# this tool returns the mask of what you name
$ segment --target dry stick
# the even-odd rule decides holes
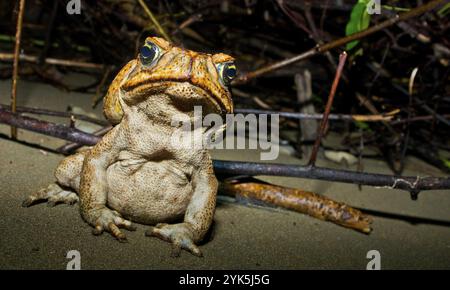
[[[450,121],[449,121],[444,117],[436,112],[431,108],[423,101],[416,96],[412,99],[426,111],[431,114],[435,116],[435,119],[439,120],[439,121],[448,126],[450,126]],[[404,95],[409,97],[409,93],[401,86],[397,84],[393,83],[392,86],[396,89],[403,93]]]
[[[316,161],[317,155],[321,142],[322,137],[324,136],[326,127],[327,127],[329,113],[330,115],[331,108],[339,81],[342,74],[342,71],[344,67],[345,62],[347,58],[347,54],[344,50],[344,52],[340,54],[339,62],[338,66],[332,86],[328,99],[323,117],[317,135],[312,151],[308,165],[310,166],[314,166]]]
[[[169,36],[168,36],[151,11],[148,7],[143,0],[138,0],[138,1],[153,23],[156,27],[159,32],[167,41],[172,42]]]
[[[360,211],[349,206],[343,203],[332,200],[326,197],[312,192],[308,192],[298,189],[284,187],[256,182],[233,183],[224,181],[219,184],[219,193],[237,198],[236,200],[245,204],[249,204],[265,205],[281,207],[298,212],[309,215],[315,218],[332,222],[336,224],[368,234],[372,231],[370,226],[372,219]]]
[[[448,0],[433,0],[426,4],[396,16],[360,32],[341,38],[323,45],[319,45],[301,54],[270,65],[241,76],[234,81],[233,84],[240,84],[248,82],[249,80],[260,76],[267,73],[297,62],[322,53],[343,45],[349,42],[363,38],[393,25],[401,21],[404,21],[413,18],[433,9],[439,5],[444,3]]]
[[[356,96],[362,106],[363,106],[373,114],[379,114],[379,112],[370,99],[358,93],[356,93]],[[384,122],[384,120],[382,123],[397,140],[399,138],[398,135],[397,131],[393,129],[393,128],[388,122]]]
[[[68,112],[55,111],[46,109],[36,108],[24,107],[18,106],[16,109],[18,113],[28,113],[32,114],[52,116],[61,117],[65,117],[69,118],[73,116],[74,117],[79,120],[86,121],[95,124],[103,126],[105,126],[110,125],[108,121],[95,118],[80,114],[79,114]],[[6,105],[1,105],[0,103],[0,109],[9,110],[11,110],[11,107]]]
[[[346,114],[329,114],[329,120],[342,121],[351,121],[374,122],[388,122],[392,125],[398,125],[407,122],[411,122],[426,121],[435,120],[437,116],[431,115],[418,116],[409,118],[401,119],[393,119],[396,114],[401,111],[397,109],[390,112],[380,114],[366,115],[362,115],[354,114],[356,115]],[[257,114],[255,115],[264,114],[270,115],[273,114],[277,114],[281,117],[292,119],[304,120],[306,119],[323,120],[323,114],[312,114],[292,112],[279,111],[271,110],[249,109],[235,109],[233,113],[240,114],[238,113],[247,114]],[[450,119],[450,114],[442,114],[441,117],[445,119]]]
[[[402,141],[403,141],[403,146],[400,157],[399,163],[399,167],[400,168],[396,169],[399,173],[403,172],[405,164],[405,159],[407,151],[409,146],[410,140],[411,127],[409,122],[407,122],[401,131],[406,132]],[[409,84],[409,99],[407,111],[407,119],[411,119],[411,117],[413,113],[413,93],[414,81],[418,71],[418,67],[415,67],[412,72],[410,77]]]
[[[434,115],[428,115],[424,116],[418,116],[405,119],[395,120],[390,123],[392,125],[397,125],[405,123],[409,123],[419,121],[423,121],[436,120],[436,116]],[[439,116],[446,119],[450,119],[450,114],[444,114]]]
[[[438,114],[431,108],[421,100],[416,97],[412,98],[426,111],[430,114],[433,114],[435,118],[444,124],[448,126],[450,126],[450,121],[449,121],[440,114]]]
[[[72,143],[69,143],[57,148],[56,151],[57,151],[64,154],[68,154],[81,147],[85,145],[74,142],[70,142]],[[98,136],[100,137],[104,135],[112,129],[112,126],[110,125],[105,127],[104,127],[94,132],[93,135]]]
[[[201,13],[197,13],[197,14],[192,15],[187,19],[180,24],[176,29],[172,31],[171,35],[174,35],[181,30],[182,30],[186,28],[194,23],[201,21],[203,16]]]
[[[283,12],[294,22],[296,26],[305,32],[310,35],[312,33],[305,24],[299,17],[288,8],[284,0],[278,0],[276,1]]]
[[[361,115],[339,114],[329,114],[329,120],[354,121],[372,122],[387,121],[397,122],[402,120],[392,120],[396,114],[401,111],[397,109],[390,112],[385,113],[381,114],[365,115]],[[314,114],[304,113],[290,112],[269,110],[251,109],[235,109],[233,113],[240,114],[238,113],[247,114],[257,114],[255,115],[264,114],[270,115],[273,114],[277,114],[281,117],[293,119],[304,120],[323,120],[323,114],[316,113]],[[421,116],[417,121],[432,119],[432,116]],[[450,115],[442,115],[445,116],[450,116]]]
[[[93,98],[92,103],[92,108],[95,108],[99,102],[103,99],[104,96],[101,93],[102,89],[107,81],[110,74],[113,68],[114,67],[111,66],[107,67],[99,84],[96,89],[96,92]]]
[[[319,33],[316,27],[311,11],[311,6],[309,2],[307,2],[305,6],[305,17],[308,22],[312,32],[312,36],[315,42],[319,45],[323,44],[323,40],[319,37]],[[325,55],[332,66],[333,69],[337,69],[337,65],[330,52],[325,52]]]
[[[52,34],[54,25],[54,21],[56,17],[57,14],[59,1],[58,0],[54,0],[52,10],[48,24],[45,37],[45,44],[43,49],[40,54],[39,59],[39,63],[42,64],[44,63],[46,57],[51,44]]]
[[[95,145],[101,138],[91,134],[86,133],[75,128],[71,128],[64,125],[58,124],[53,123],[35,119],[20,115],[4,109],[0,108],[0,123],[5,123],[17,127],[37,132],[46,135],[87,145]]]
[[[407,176],[396,176],[380,174],[356,172],[352,171],[318,167],[280,164],[256,163],[249,162],[229,161],[214,160],[214,169],[217,174],[228,175],[268,175],[294,177],[306,178],[372,186],[406,190],[412,192],[416,196],[419,191],[426,190],[450,189],[450,178]],[[0,108],[0,123],[4,123],[32,131],[85,145],[95,145],[101,138],[92,134],[86,133],[77,129],[53,123],[22,116]]]
[[[104,66],[101,64],[92,63],[79,61],[61,59],[51,58],[45,58],[44,63],[48,64],[64,66],[78,67],[82,68],[97,69],[103,69]],[[20,60],[34,63],[38,63],[39,61],[39,57],[31,55],[20,54],[19,58]],[[14,54],[6,53],[0,53],[0,61],[9,61],[14,60]]]
[[[20,44],[22,28],[24,8],[25,4],[25,0],[20,0],[19,4],[19,8],[17,22],[15,40],[15,46],[13,62],[12,88],[11,89],[11,104],[12,112],[16,112],[17,83],[18,73],[18,69],[20,49]],[[11,138],[16,140],[17,136],[17,128],[11,126]]]

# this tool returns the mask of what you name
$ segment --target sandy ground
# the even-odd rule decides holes
[[[63,156],[29,144],[53,148],[63,145],[63,141],[19,129],[19,138],[23,143],[8,141],[9,130],[8,126],[0,125],[0,215],[0,269],[65,269],[67,261],[66,252],[77,249],[81,254],[81,268],[86,269],[365,269],[368,262],[366,255],[369,250],[378,250],[381,255],[381,268],[386,269],[450,269],[450,191],[433,191],[421,193],[418,201],[412,201],[406,192],[365,187],[361,191],[354,185],[290,178],[272,177],[260,177],[273,183],[314,191],[369,211],[374,216],[373,231],[369,236],[296,213],[283,210],[244,206],[229,200],[221,200],[217,206],[213,238],[201,247],[205,257],[199,259],[185,252],[178,258],[170,258],[170,245],[160,240],[143,236],[147,226],[139,225],[136,232],[127,232],[129,243],[119,243],[108,234],[97,237],[92,235],[90,227],[82,220],[78,212],[78,206],[59,205],[53,209],[41,204],[28,208],[21,208],[21,201],[29,194],[53,182],[53,170]],[[64,111],[69,104],[101,117],[100,109],[90,110],[91,96],[77,93],[68,93],[44,84],[21,81],[18,88],[18,105],[42,107]],[[444,175],[440,171],[415,158],[408,158],[406,175]],[[258,151],[224,150],[213,152],[214,158],[232,160],[258,160]],[[382,161],[364,160],[366,170],[372,172],[390,173]],[[10,81],[0,81],[0,103],[9,103]],[[303,163],[284,151],[276,162],[299,164]],[[321,159],[319,165],[336,166]],[[56,118],[44,118],[53,121],[63,121]],[[420,218],[411,222],[410,217]]]

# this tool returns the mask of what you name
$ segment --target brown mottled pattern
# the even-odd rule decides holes
[[[215,63],[229,62],[234,61],[234,58],[226,54],[220,53],[216,54],[215,53],[212,57],[212,61]]]

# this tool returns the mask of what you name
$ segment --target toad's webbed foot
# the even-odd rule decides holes
[[[171,243],[173,247],[172,256],[177,257],[181,254],[181,249],[185,249],[194,255],[200,257],[202,256],[202,254],[198,247],[194,244],[193,237],[193,231],[191,227],[186,223],[172,224],[167,224],[161,223],[146,231],[146,236],[154,236]]]
[[[90,216],[95,216],[94,221],[96,222],[90,223],[94,226],[93,233],[95,235],[99,235],[106,231],[110,233],[114,237],[121,242],[126,242],[127,240],[125,234],[122,233],[119,228],[124,228],[130,231],[135,231],[136,227],[129,221],[121,217],[121,215],[116,211],[111,210],[107,208],[103,208],[99,209],[91,210]]]
[[[76,193],[71,191],[65,190],[55,183],[51,183],[47,188],[44,188],[38,191],[33,193],[24,200],[22,204],[23,207],[28,207],[34,204],[39,201],[47,201],[47,206],[54,206],[61,203],[72,205],[76,203],[79,199]]]

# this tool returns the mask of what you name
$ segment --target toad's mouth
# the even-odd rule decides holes
[[[174,78],[175,79],[153,80],[148,79],[140,81],[128,81],[123,84],[122,88],[128,95],[132,95],[135,102],[141,101],[153,94],[163,93],[167,93],[171,87],[181,84],[189,84],[191,90],[195,91],[195,93],[210,101],[222,115],[230,113],[233,113],[233,103],[229,92],[224,89],[220,92],[215,92],[205,85],[199,84],[195,84],[187,78],[178,79]],[[177,98],[182,98],[181,94],[168,93],[173,96]]]

